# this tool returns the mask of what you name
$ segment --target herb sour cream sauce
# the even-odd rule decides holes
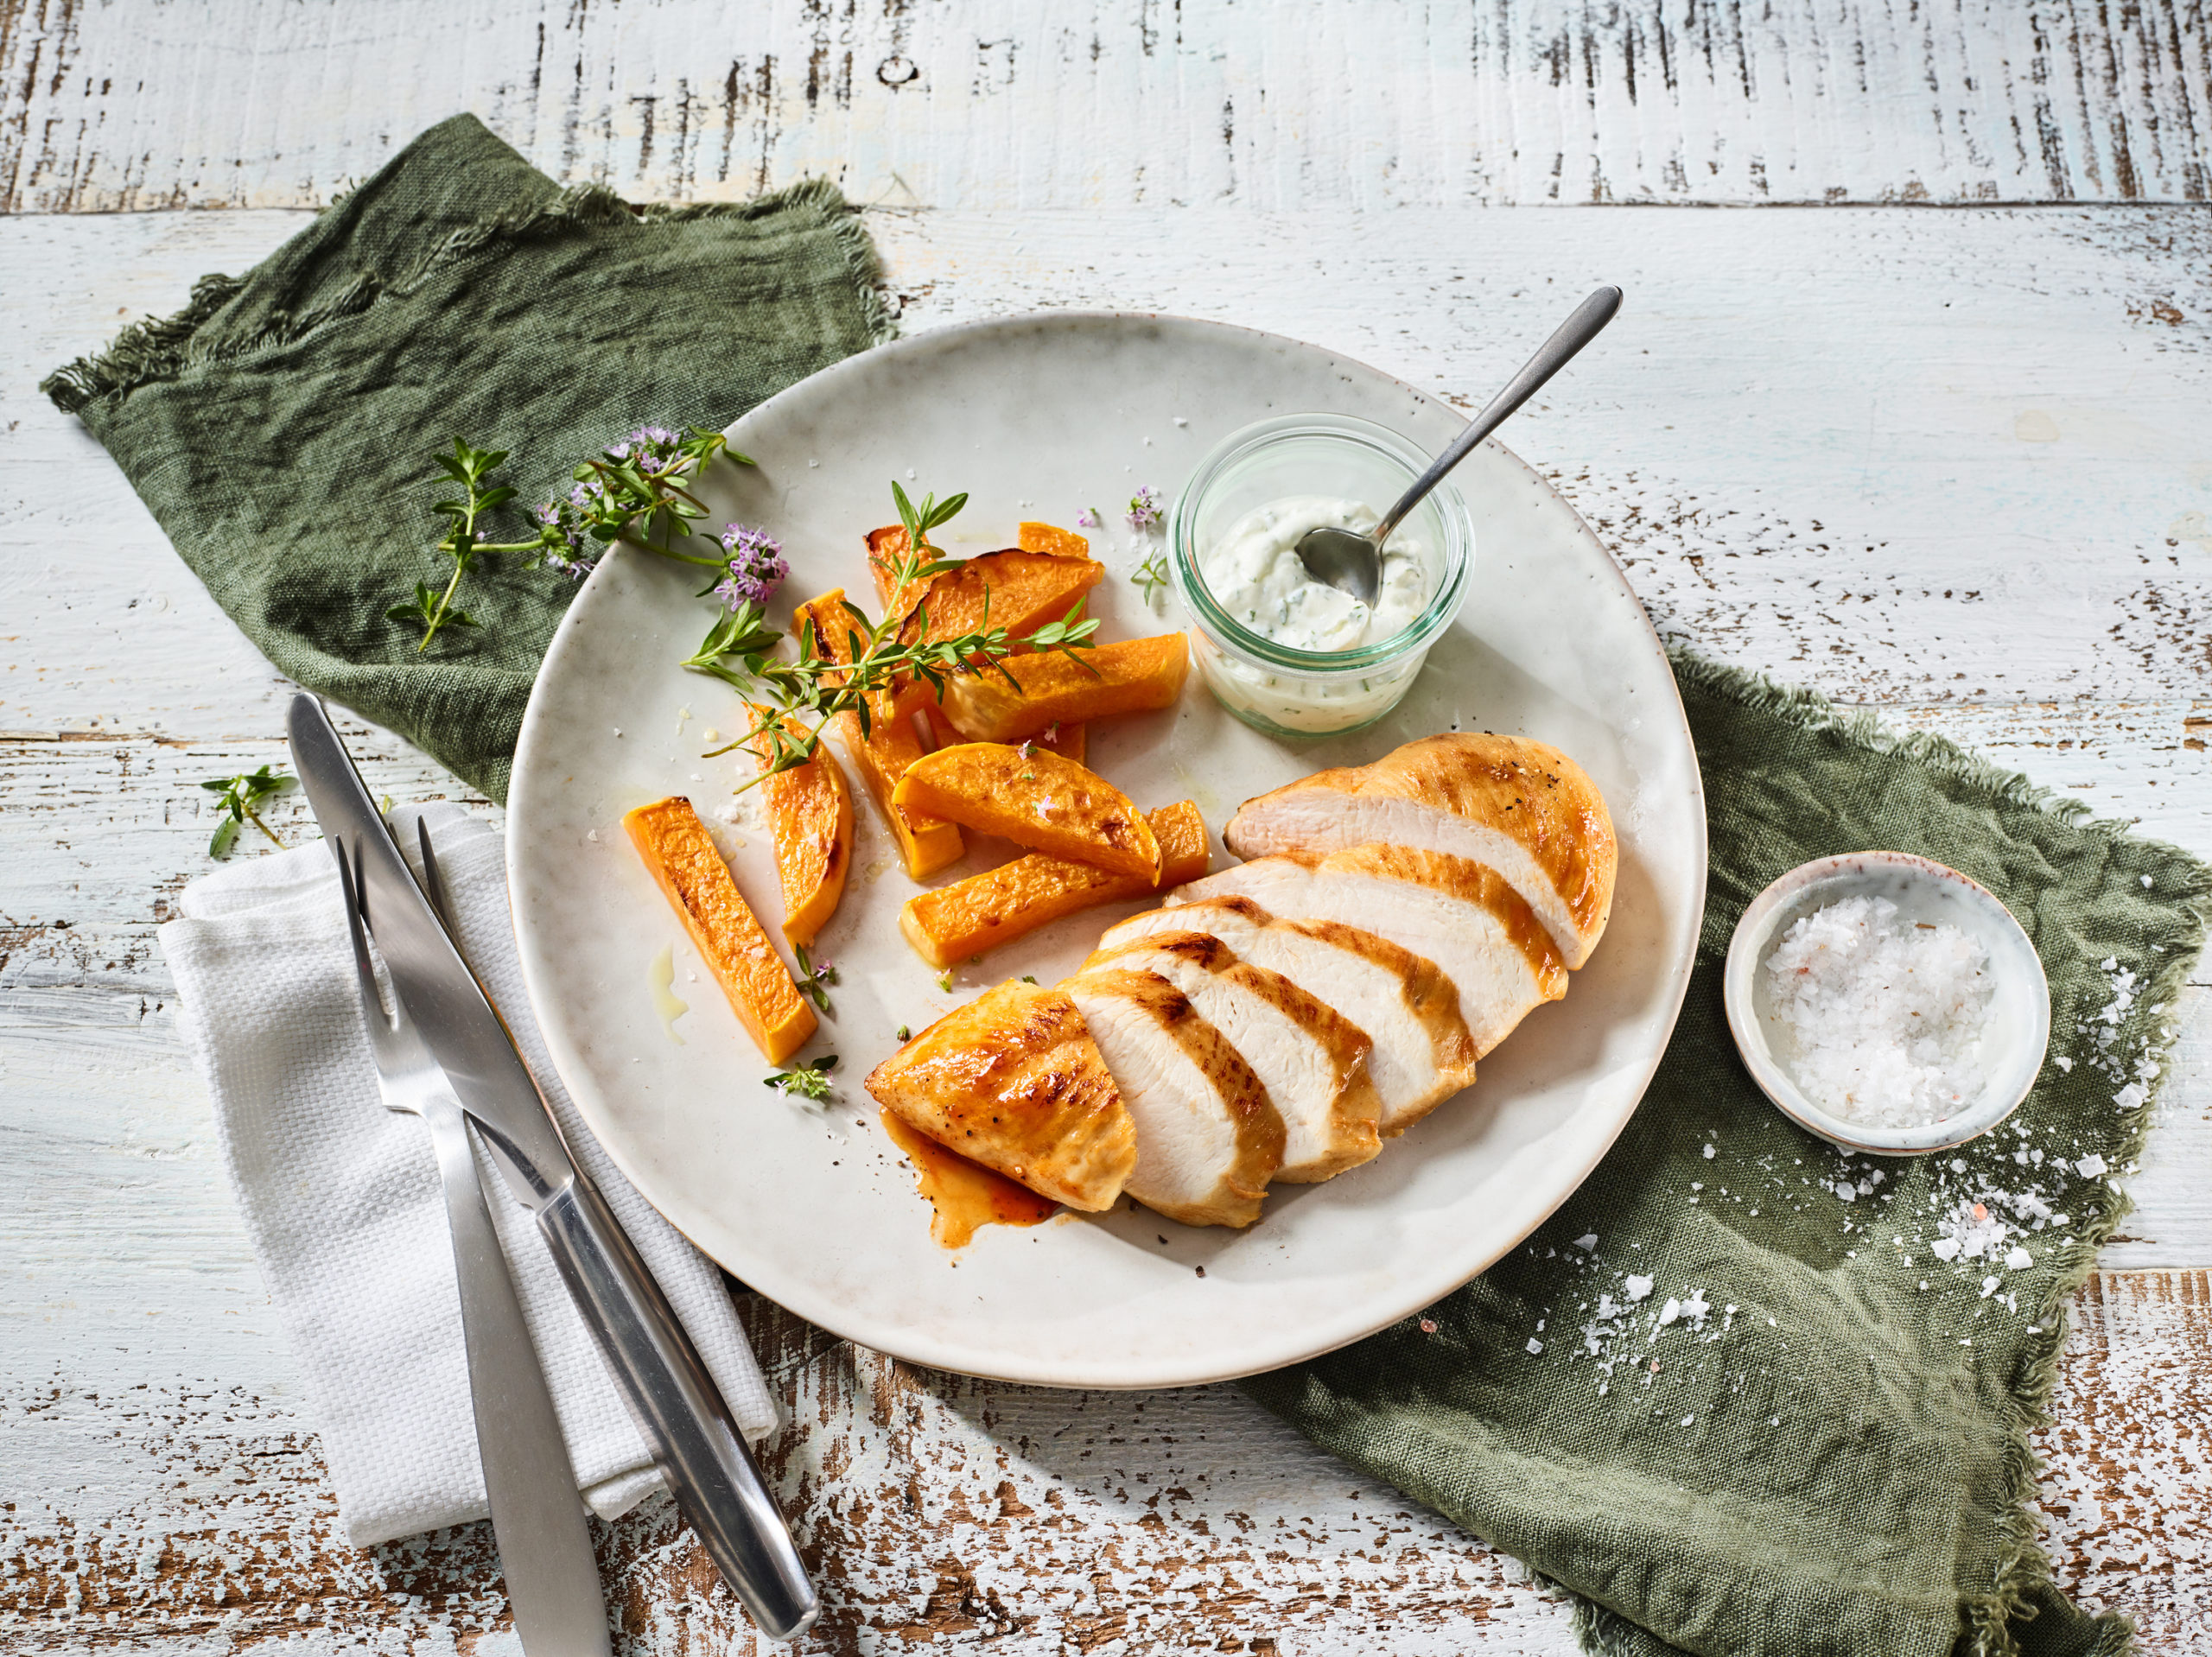
[[[1373,606],[1310,575],[1294,549],[1303,536],[1316,527],[1338,527],[1370,534],[1380,515],[1360,500],[1303,495],[1280,498],[1246,513],[1203,549],[1198,562],[1207,589],[1223,613],[1246,630],[1287,649],[1318,655],[1381,645],[1411,627],[1425,612],[1434,589],[1436,559],[1426,543],[1402,524],[1383,546],[1381,587]],[[1382,665],[1367,674],[1321,679],[1246,661],[1225,652],[1209,663],[1217,691],[1248,710],[1290,730],[1329,731],[1359,723],[1389,707],[1420,660]]]

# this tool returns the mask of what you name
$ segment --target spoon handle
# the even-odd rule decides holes
[[[1595,289],[1558,328],[1505,386],[1396,502],[1372,532],[1371,540],[1378,548],[1407,513],[1519,407],[1599,333],[1617,313],[1624,295],[1621,288],[1607,285]]]

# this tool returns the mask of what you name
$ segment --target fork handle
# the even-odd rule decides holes
[[[537,1222],[641,1434],[686,1520],[761,1632],[775,1641],[789,1641],[813,1624],[820,1605],[786,1525],[723,1399],[664,1295],[594,1186],[579,1174],[537,1209]]]

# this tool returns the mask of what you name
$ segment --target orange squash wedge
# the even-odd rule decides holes
[[[1052,921],[1095,906],[1147,897],[1159,888],[1141,876],[1114,873],[1094,866],[1034,854],[913,898],[901,908],[900,929],[917,952],[934,968],[948,968],[1027,935]],[[1179,886],[1202,876],[1210,856],[1205,823],[1195,803],[1186,801],[1151,811],[1147,821],[1164,854],[1159,886]]]
[[[1142,878],[1148,886],[1158,884],[1162,854],[1155,835],[1128,796],[1088,768],[1029,744],[966,743],[946,747],[918,759],[909,767],[893,793],[893,805],[950,821],[1061,859]]]
[[[854,824],[851,796],[841,767],[827,746],[817,743],[814,754],[802,765],[766,778],[760,784],[786,909],[782,928],[786,941],[795,946],[810,944],[834,914],[842,894],[850,865]],[[768,762],[766,736],[757,740],[750,750],[764,769]],[[785,720],[785,730],[796,739],[805,734],[797,721]]]
[[[1010,639],[1018,642],[1037,628],[1064,617],[1103,577],[1103,567],[1092,561],[1008,549],[968,559],[954,569],[939,573],[911,605],[899,632],[901,644],[944,640],[990,627],[1005,627]]]
[[[904,614],[926,586],[928,578],[901,589],[895,581],[895,568],[908,549],[908,539],[903,525],[894,524],[870,530],[865,537],[870,570],[879,603],[886,615]]]
[[[771,1064],[781,1064],[804,1044],[817,1029],[817,1016],[804,1001],[687,797],[673,797],[626,813],[623,824],[644,861],[714,973],[736,1016]]]
[[[1051,726],[1169,707],[1178,699],[1188,670],[1188,652],[1183,634],[1179,632],[1077,650],[1073,659],[1061,652],[1042,652],[1005,659],[1004,670],[960,676],[949,681],[944,706],[952,725],[971,741],[1015,742],[1035,735]]]
[[[1085,536],[1052,524],[1023,521],[1017,525],[1017,545],[1021,550],[1076,558],[1090,558],[1089,542]]]
[[[885,693],[869,697],[869,726],[864,733],[856,714],[846,711],[830,721],[830,728],[851,762],[899,847],[909,875],[920,879],[957,861],[964,854],[964,841],[957,827],[948,821],[902,811],[893,803],[893,793],[907,767],[925,753],[925,748],[910,721]],[[810,620],[816,627],[817,651],[828,660],[849,662],[849,633],[858,625],[842,607],[843,589],[835,589],[798,607],[793,615],[794,631]]]

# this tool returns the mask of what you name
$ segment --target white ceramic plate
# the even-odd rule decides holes
[[[1126,1203],[1109,1216],[984,1230],[957,1255],[931,1241],[929,1211],[860,1084],[906,1024],[917,1030],[990,984],[1026,973],[1054,982],[1128,906],[1076,917],[956,973],[950,994],[901,940],[896,912],[914,889],[863,798],[852,881],[818,949],[842,976],[817,1051],[840,1054],[836,1099],[826,1107],[779,1095],[620,828],[626,809],[676,791],[695,798],[771,930],[783,911],[765,835],[714,818],[750,762],[698,756],[741,717],[734,691],[677,669],[711,620],[692,571],[626,549],[602,563],[571,608],[549,652],[524,721],[510,797],[509,858],[524,968],[554,1059],[589,1123],[629,1178],[677,1227],[741,1279],[836,1334],[926,1366],[1061,1386],[1159,1387],[1233,1378],[1326,1351],[1409,1314],[1484,1269],[1542,1221],[1592,1170],[1634,1110],[1671,1032],[1689,974],[1704,899],[1707,845],[1699,773],[1674,682],[1649,623],[1604,548],[1548,485],[1493,443],[1458,473],[1478,533],[1471,596],[1402,706],[1377,729],[1292,748],[1231,721],[1193,680],[1179,708],[1096,728],[1091,762],[1145,806],[1195,798],[1215,834],[1242,800],[1327,765],[1367,762],[1408,738],[1453,728],[1522,733],[1558,745],[1591,771],[1612,809],[1622,858],[1610,931],[1564,1001],[1539,1009],[1483,1066],[1478,1082],[1359,1169],[1321,1186],[1280,1187],[1247,1232],[1183,1228]],[[794,566],[787,601],[840,584],[868,602],[861,532],[893,518],[889,482],[972,498],[938,541],[956,554],[1011,545],[1021,517],[1071,524],[1086,505],[1108,515],[1092,545],[1110,571],[1094,598],[1108,638],[1160,632],[1182,619],[1148,612],[1127,576],[1142,556],[1119,510],[1141,483],[1167,497],[1222,435],[1269,414],[1322,409],[1366,416],[1438,450],[1463,423],[1449,407],[1367,366],[1287,339],[1209,323],[1138,315],[1054,313],[941,330],[851,359],[775,397],[729,429],[758,468],[721,467],[710,495],[716,512],[773,530]],[[654,961],[673,947],[675,991],[691,1009],[670,1027],[655,1008]],[[962,873],[1009,854],[1003,844],[981,843]]]

